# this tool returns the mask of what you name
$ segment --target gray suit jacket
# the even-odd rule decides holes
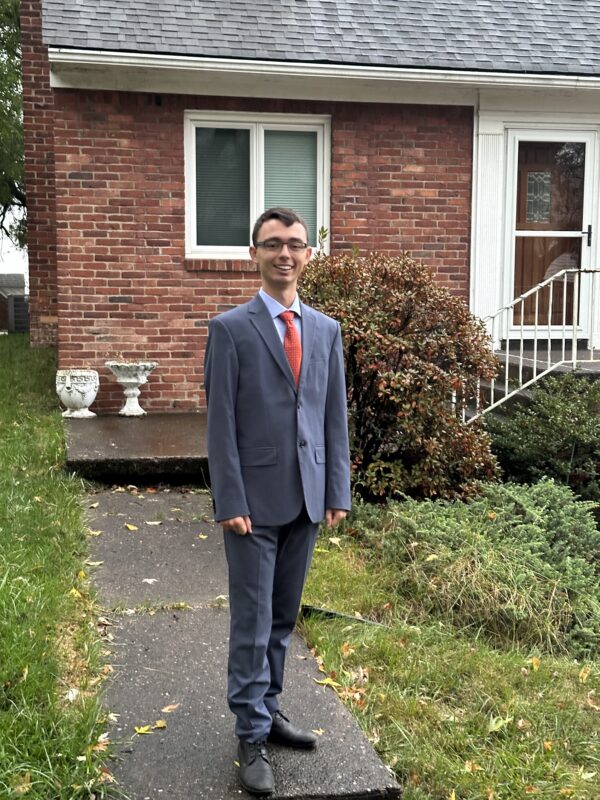
[[[313,523],[323,520],[325,508],[350,509],[350,482],[347,410],[342,344],[339,323],[302,303],[302,363],[298,390],[273,320],[263,302],[257,294],[252,300],[211,320],[205,360],[205,384],[208,406],[208,457],[216,520],[249,515],[256,526],[281,525],[296,519],[304,504]]]

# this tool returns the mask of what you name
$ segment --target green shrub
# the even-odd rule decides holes
[[[399,571],[398,592],[412,607],[415,618],[420,621],[432,615],[463,629],[468,629],[500,646],[518,646],[552,652],[569,652],[574,655],[597,654],[600,648],[600,537],[591,514],[592,504],[577,501],[570,490],[550,480],[531,487],[513,485],[484,487],[482,495],[465,504],[459,501],[391,502],[384,508],[359,504],[345,528]]]
[[[365,499],[376,500],[407,495],[417,498],[467,496],[474,491],[478,480],[493,478],[496,464],[491,452],[489,438],[481,425],[465,426],[457,417],[449,401],[452,391],[474,392],[478,377],[491,377],[497,368],[483,326],[471,315],[464,302],[436,283],[430,271],[407,255],[394,258],[376,254],[360,257],[354,254],[331,257],[319,254],[307,267],[302,279],[301,294],[305,301],[340,321],[343,330],[350,419],[351,447],[355,488]]]
[[[492,447],[507,478],[518,482],[532,482],[543,476],[548,476],[572,487],[577,494],[586,499],[600,500],[600,382],[570,374],[565,376],[551,377],[533,389],[531,403],[525,408],[503,410],[499,415],[488,420],[487,426],[492,438]]]

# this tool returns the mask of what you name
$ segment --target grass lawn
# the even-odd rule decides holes
[[[107,775],[100,766],[104,748],[100,707],[94,691],[101,678],[101,651],[92,616],[93,602],[86,589],[85,561],[87,554],[84,523],[80,501],[85,488],[80,480],[63,472],[64,452],[62,422],[54,389],[55,360],[53,350],[31,350],[25,336],[11,335],[0,338],[0,798],[63,799],[101,797]]]
[[[302,626],[336,692],[356,715],[357,720],[384,760],[395,772],[404,788],[404,800],[518,800],[526,798],[598,800],[600,793],[600,665],[515,648],[494,648],[475,633],[470,634],[432,617],[413,624],[415,610],[396,593],[397,573],[365,552],[350,535],[324,533],[317,547],[303,602],[384,623],[377,625],[346,619],[307,617]]]

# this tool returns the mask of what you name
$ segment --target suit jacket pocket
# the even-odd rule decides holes
[[[316,463],[326,463],[326,449],[324,445],[317,445],[315,448],[315,459]]]
[[[256,467],[273,465],[277,463],[277,451],[275,447],[254,447],[250,448],[240,448],[239,453],[240,463],[242,467]]]

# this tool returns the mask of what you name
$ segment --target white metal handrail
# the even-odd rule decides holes
[[[494,409],[558,368],[565,367],[576,370],[593,363],[600,363],[600,322],[598,315],[600,311],[598,285],[600,269],[564,269],[543,281],[484,319],[503,373],[500,379],[493,379],[486,388],[479,382],[476,395],[469,404],[466,398],[461,398],[460,409],[463,421],[471,422]],[[590,330],[586,331],[587,347],[581,346],[579,325],[581,301],[580,295],[581,275],[590,275],[589,310]],[[525,325],[526,314],[534,319]],[[547,304],[542,296],[547,289]],[[557,288],[559,303],[554,302]],[[570,285],[573,297],[568,298]],[[469,405],[476,413],[469,414]],[[527,342],[531,342],[530,350],[526,349]],[[553,320],[558,313],[558,324]]]

